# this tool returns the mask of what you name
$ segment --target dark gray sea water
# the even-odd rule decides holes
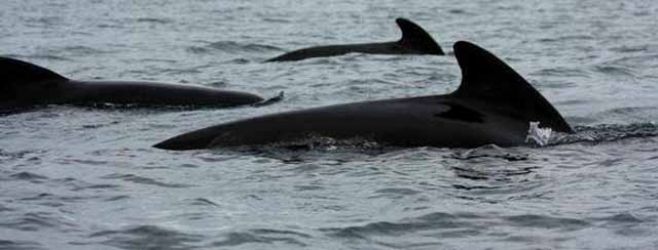
[[[658,249],[658,2],[637,0],[423,1],[335,1],[155,0],[151,1],[105,0],[76,1],[4,0],[0,6],[0,54],[33,62],[75,79],[149,80],[187,84],[200,84],[273,96],[284,90],[287,98],[273,106],[199,110],[103,109],[56,106],[0,117],[0,249]],[[400,34],[393,19],[404,16],[423,26],[448,52],[456,40],[469,40],[497,54],[523,75],[553,103],[580,133],[548,147],[534,147],[458,149],[430,148],[385,149],[363,145],[327,145],[299,151],[264,148],[258,151],[210,150],[175,152],[153,149],[151,145],[176,134],[232,120],[276,112],[339,103],[450,92],[458,86],[461,76],[455,57],[370,55],[356,54],[286,63],[261,63],[265,59],[305,46],[396,40]]]

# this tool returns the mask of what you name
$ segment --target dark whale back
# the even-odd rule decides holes
[[[402,33],[402,37],[397,41],[388,42],[370,43],[332,45],[313,47],[298,49],[270,59],[265,62],[288,61],[295,61],[309,58],[337,56],[352,53],[381,54],[413,54],[444,55],[443,51],[440,47],[428,33],[418,25],[404,18],[397,18],[396,22]]]
[[[460,87],[450,94],[391,99],[342,104],[273,114],[240,120],[217,125],[179,135],[154,145],[158,148],[176,150],[183,150],[225,146],[252,145],[302,141],[306,138],[317,136],[339,139],[364,138],[389,145],[404,146],[475,147],[490,144],[505,146],[523,145],[526,141],[531,122],[539,122],[542,128],[549,127],[555,131],[569,133],[573,132],[571,128],[553,106],[521,76],[505,63],[489,52],[471,43],[460,41],[454,45],[455,55],[462,71],[462,81]]]
[[[143,106],[147,107],[162,106],[211,107],[225,107],[259,103],[263,101],[262,97],[250,93],[224,90],[201,86],[159,83],[155,82],[109,81],[97,81],[93,82],[70,80],[52,71],[36,65],[15,59],[0,57],[0,114],[12,113],[16,110],[21,110],[37,106],[51,104],[68,104],[84,106],[102,106],[106,104],[121,105],[128,107]]]
[[[479,103],[485,108],[503,115],[526,121],[539,121],[542,127],[549,127],[557,131],[571,133],[573,130],[555,108],[533,87],[520,75],[504,62],[486,50],[468,42],[460,41],[454,44],[454,52],[462,72],[462,81],[460,87],[450,95],[475,103]]]

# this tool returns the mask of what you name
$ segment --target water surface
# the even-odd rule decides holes
[[[1,9],[0,54],[33,62],[75,79],[147,80],[212,86],[273,96],[285,90],[286,100],[271,106],[197,110],[101,109],[56,106],[0,117],[0,249],[651,249],[658,248],[658,94],[658,3],[651,1],[353,1],[125,1],[32,1],[4,0]],[[541,91],[579,132],[578,136],[549,147],[450,149],[425,147],[404,149],[320,146],[311,150],[291,151],[267,148],[254,152],[215,150],[172,152],[151,148],[152,144],[176,134],[232,120],[281,111],[348,102],[451,92],[460,84],[460,72],[454,57],[369,55],[357,54],[287,63],[261,63],[267,59],[296,48],[327,44],[390,41],[400,37],[394,18],[407,17],[424,27],[447,52],[456,40],[469,40],[499,55]]]

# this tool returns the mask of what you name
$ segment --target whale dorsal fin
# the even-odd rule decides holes
[[[59,83],[68,79],[52,71],[30,63],[15,59],[4,57],[0,57],[0,106],[17,102],[31,100],[26,102],[36,102],[31,99],[40,99],[39,95],[36,95],[34,91],[42,93],[47,93],[55,86]]]
[[[539,121],[542,126],[561,132],[573,132],[570,126],[553,106],[534,88],[520,75],[504,62],[491,53],[469,42],[460,41],[454,44],[454,52],[462,72],[462,81],[459,89],[452,94],[457,97],[476,100],[487,104],[498,112],[508,116],[529,121]]]
[[[66,80],[68,79],[52,71],[30,63],[15,59],[4,57],[0,57],[0,79],[3,85],[10,84],[15,84],[29,82],[37,82],[49,80]]]
[[[411,49],[427,54],[444,55],[443,50],[425,30],[416,24],[404,18],[397,18],[396,22],[400,28],[402,33],[402,38],[398,42],[399,45],[406,48]]]

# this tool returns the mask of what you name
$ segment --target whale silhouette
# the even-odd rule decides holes
[[[440,47],[425,30],[416,24],[404,18],[397,18],[396,21],[402,32],[402,39],[392,42],[355,44],[333,45],[313,47],[296,50],[267,60],[266,62],[289,61],[294,61],[317,57],[325,57],[342,55],[350,53],[387,54],[416,54],[445,55]]]
[[[462,82],[457,90],[449,94],[351,103],[273,114],[221,124],[179,135],[154,145],[157,149],[184,150],[231,146],[271,144],[282,142],[292,142],[315,136],[327,137],[339,139],[360,138],[394,146],[476,147],[488,144],[496,144],[500,146],[512,146],[524,144],[527,136],[530,122],[538,122],[541,126],[550,128],[554,131],[572,133],[572,129],[555,108],[521,76],[505,63],[489,52],[469,42],[461,41],[454,44],[454,52],[462,72]]]
[[[199,86],[148,82],[114,81],[85,81],[71,80],[52,71],[30,63],[15,59],[0,56],[0,110],[19,110],[40,105],[57,104],[89,105],[104,104],[130,104],[162,106],[212,106],[223,107],[258,103],[264,99],[254,94],[234,91],[229,91]]]

